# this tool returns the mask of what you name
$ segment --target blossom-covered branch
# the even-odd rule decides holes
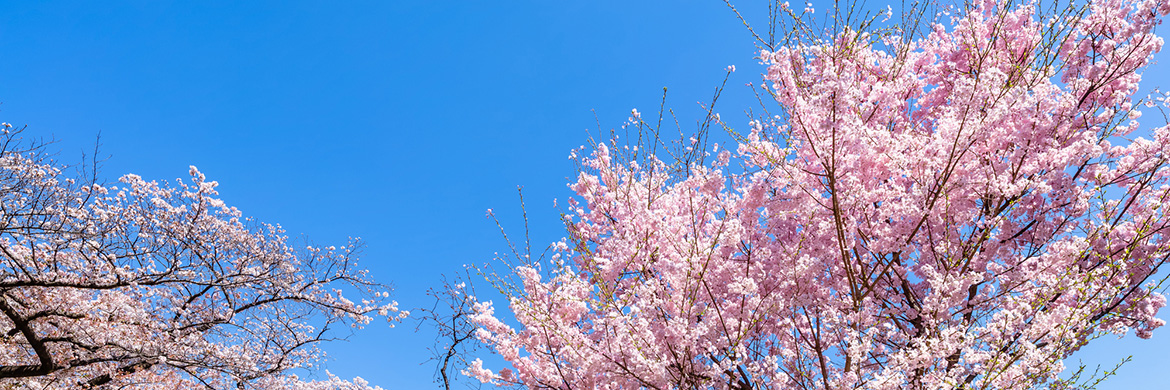
[[[16,130],[6,125],[0,142],[0,254],[0,356],[0,383],[42,388],[287,388],[345,383],[355,389],[369,387],[332,378],[327,382],[302,382],[288,370],[314,367],[323,354],[316,345],[333,338],[333,328],[365,325],[375,317],[401,316],[385,287],[373,281],[356,263],[360,242],[354,241],[343,247],[293,247],[279,226],[254,223],[217,198],[216,185],[192,166],[189,179],[169,186],[127,174],[115,185],[103,185],[67,176],[60,166],[46,160],[43,148],[21,141]]]

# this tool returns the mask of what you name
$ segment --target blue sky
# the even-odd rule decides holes
[[[590,129],[617,127],[635,106],[650,114],[657,108],[663,86],[670,88],[668,104],[679,112],[684,128],[702,115],[696,103],[708,100],[730,64],[738,68],[720,102],[725,120],[753,105],[744,83],[758,81],[763,68],[754,60],[750,34],[720,0],[564,2],[537,1],[231,2],[0,2],[0,54],[0,120],[29,127],[34,135],[56,139],[61,162],[78,162],[101,134],[102,176],[110,180],[130,171],[156,181],[184,177],[190,164],[221,183],[222,198],[259,221],[277,223],[318,243],[342,243],[350,236],[362,237],[367,245],[362,261],[379,280],[395,285],[394,297],[406,308],[430,305],[422,293],[465,264],[486,262],[507,246],[484,211],[493,207],[510,229],[521,229],[516,186],[524,186],[534,243],[553,242],[563,234],[552,199],[570,195],[564,184],[575,171],[567,156],[570,149],[586,143]],[[432,367],[423,364],[434,336],[408,322],[393,330],[377,323],[351,337],[351,342],[325,345],[332,357],[327,369],[343,377],[361,376],[388,389],[430,388]],[[1134,354],[1120,377],[1102,388],[1151,387],[1159,368],[1167,366],[1168,335],[1164,329],[1148,342],[1102,340],[1077,356],[1101,355],[1106,363]]]

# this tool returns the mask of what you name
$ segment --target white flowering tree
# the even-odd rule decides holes
[[[288,371],[313,367],[323,355],[317,344],[331,339],[334,327],[362,327],[377,316],[401,317],[384,286],[373,281],[356,263],[357,241],[342,247],[293,247],[279,226],[254,223],[217,198],[216,185],[192,166],[189,180],[169,185],[126,174],[116,185],[102,185],[68,176],[61,167],[46,159],[42,147],[22,141],[15,130],[5,123],[0,144],[0,389],[124,388],[147,389],[298,388],[369,389],[364,380],[344,381],[329,375],[326,381],[304,382]]]

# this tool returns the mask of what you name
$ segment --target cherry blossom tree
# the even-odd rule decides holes
[[[475,302],[477,335],[511,365],[493,370],[477,359],[464,372],[485,382],[539,389],[1008,389],[1077,387],[1076,378],[1060,378],[1064,359],[1097,336],[1132,332],[1144,339],[1165,322],[1154,316],[1165,304],[1157,271],[1170,259],[1170,126],[1139,128],[1138,117],[1166,106],[1165,98],[1135,98],[1142,75],[1163,42],[1153,31],[1170,9],[1165,0],[1099,0],[1063,5],[983,0],[955,8],[915,7],[896,16],[845,6],[826,12],[832,22],[817,24],[814,10],[773,5],[770,29],[785,35],[756,34],[771,106],[727,147],[709,143],[706,132],[679,144],[660,142],[658,125],[635,112],[629,124],[643,130],[640,138],[603,141],[580,159],[582,170],[571,186],[577,195],[565,211],[569,237],[553,246],[550,257],[513,259],[495,279],[508,299],[506,316],[491,301]],[[714,115],[703,125],[727,126]]]
[[[371,389],[363,380],[343,381],[329,374],[325,381],[303,382],[289,370],[315,368],[323,355],[317,344],[335,338],[335,328],[362,327],[376,317],[402,317],[384,286],[375,282],[356,264],[359,241],[340,247],[293,246],[279,226],[254,223],[217,198],[216,185],[192,166],[189,180],[169,185],[126,174],[113,186],[67,175],[67,170],[47,159],[44,146],[22,141],[17,130],[5,123],[0,138],[0,315],[0,387],[7,389]]]

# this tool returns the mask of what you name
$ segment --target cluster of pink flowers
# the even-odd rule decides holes
[[[516,321],[510,326],[489,301],[477,304],[478,338],[492,346],[512,367],[497,373],[477,361],[465,372],[485,382],[541,388],[780,389],[1026,388],[1059,381],[1063,359],[1099,334],[1134,332],[1145,339],[1164,322],[1154,316],[1167,300],[1153,289],[1152,277],[1170,258],[1170,128],[1159,127],[1147,138],[1129,139],[1140,116],[1134,101],[1142,71],[1163,41],[1152,32],[1170,8],[1164,0],[1107,0],[1043,11],[1039,5],[979,1],[948,21],[932,24],[924,37],[840,28],[835,36],[808,38],[760,52],[781,115],[757,120],[733,150],[715,150],[712,163],[682,165],[611,144],[597,144],[572,187],[581,203],[571,202],[569,237],[551,263],[531,262],[513,268],[521,282],[506,304]]]

